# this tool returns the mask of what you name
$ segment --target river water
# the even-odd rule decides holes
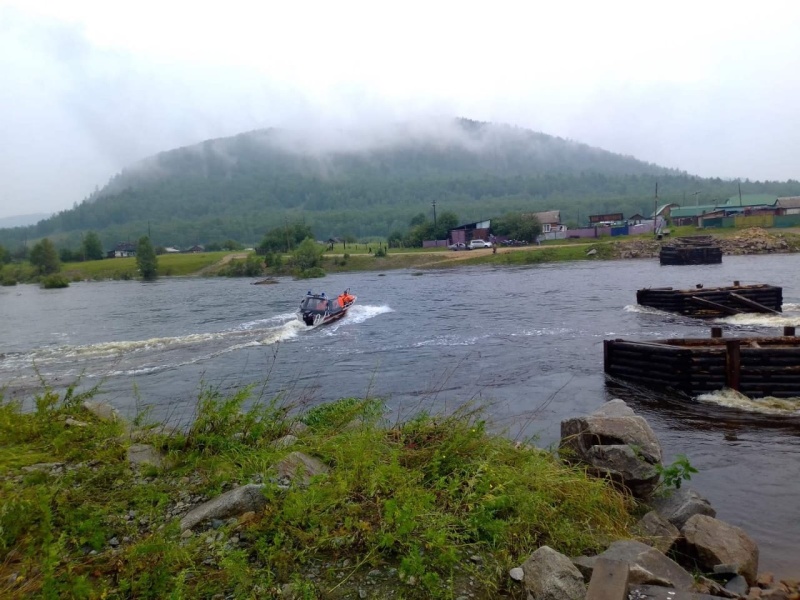
[[[742,526],[761,546],[761,569],[790,577],[800,570],[800,400],[772,404],[744,401],[726,393],[693,400],[616,386],[603,377],[603,339],[612,338],[708,337],[709,324],[635,306],[635,291],[643,287],[679,287],[764,283],[784,286],[784,317],[739,317],[722,321],[726,336],[779,333],[783,325],[800,325],[800,255],[725,257],[722,265],[660,267],[657,260],[566,263],[525,267],[479,267],[437,271],[399,271],[341,274],[304,282],[285,279],[274,285],[252,285],[249,279],[172,278],[152,282],[78,282],[63,290],[43,290],[35,286],[0,287],[0,377],[6,398],[29,398],[41,379],[58,388],[80,378],[83,387],[100,383],[103,397],[130,417],[149,404],[158,420],[184,424],[192,415],[202,386],[228,391],[252,382],[269,395],[280,393],[292,401],[311,404],[346,396],[381,396],[397,417],[476,401],[487,405],[495,426],[513,437],[534,437],[544,447],[558,442],[560,420],[590,412],[612,397],[622,397],[648,420],[663,444],[666,463],[682,452],[699,471],[689,484],[711,500],[722,520]],[[310,287],[335,295],[349,286],[359,301],[344,319],[328,326],[308,329],[293,318],[300,299]]]

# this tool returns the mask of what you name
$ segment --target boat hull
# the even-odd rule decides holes
[[[330,304],[337,301],[328,299],[323,296],[312,295],[305,298],[296,314],[298,320],[307,326],[312,327],[328,324],[343,318],[354,304],[356,300],[356,296],[349,296],[353,299],[342,306],[335,305],[330,309]],[[320,302],[324,302],[325,308],[321,307]]]

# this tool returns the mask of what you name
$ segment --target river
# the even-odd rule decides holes
[[[709,324],[635,306],[635,291],[642,287],[748,284],[767,283],[784,287],[784,317],[739,317],[722,321],[725,335],[778,334],[782,325],[800,325],[800,255],[725,257],[722,265],[660,267],[657,260],[577,262],[521,267],[476,267],[436,271],[398,271],[340,274],[309,281],[280,280],[276,285],[252,285],[249,279],[164,278],[155,282],[85,282],[58,291],[28,285],[0,289],[0,377],[6,398],[29,397],[42,379],[57,388],[79,379],[82,387],[99,384],[104,398],[130,417],[149,404],[155,419],[182,424],[191,418],[201,386],[226,391],[254,382],[268,395],[281,394],[295,402],[311,404],[346,396],[379,396],[386,399],[395,419],[421,410],[442,410],[472,400],[487,405],[495,427],[516,438],[533,437],[543,447],[558,442],[560,420],[591,412],[608,399],[621,396],[648,420],[664,445],[666,463],[682,452],[699,471],[689,484],[711,500],[722,520],[741,526],[760,544],[761,569],[796,577],[800,565],[800,400],[766,406],[724,394],[689,400],[643,390],[619,389],[605,381],[602,364],[604,338],[708,337]],[[293,318],[299,300],[309,288],[335,295],[349,286],[359,301],[344,319],[322,328],[307,329]]]

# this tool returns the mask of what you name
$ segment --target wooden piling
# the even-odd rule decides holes
[[[783,330],[783,335],[789,337],[795,336],[795,327],[793,326],[785,326]]]
[[[715,326],[711,328],[711,337],[714,338],[722,338],[723,336],[723,332],[722,327],[716,326]]]
[[[731,339],[726,341],[726,385],[729,389],[740,390],[741,347],[741,343],[739,339]]]
[[[659,388],[671,388],[692,395],[709,392],[727,387],[737,389],[748,397],[755,398],[768,396],[793,397],[800,395],[800,336],[777,337],[669,339],[643,342],[618,339],[604,341],[604,369],[610,376]]]

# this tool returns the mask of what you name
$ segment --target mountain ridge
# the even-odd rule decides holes
[[[458,119],[417,121],[377,128],[287,130],[272,128],[255,130],[161,152],[126,168],[78,205],[14,234],[0,230],[0,243],[51,236],[62,244],[74,244],[86,230],[97,231],[107,246],[123,239],[135,239],[150,232],[158,245],[188,245],[234,239],[248,244],[258,242],[267,230],[298,220],[306,221],[320,239],[350,235],[358,237],[383,236],[406,227],[414,214],[430,213],[432,203],[457,214],[463,222],[495,217],[511,210],[561,210],[563,220],[578,223],[592,213],[620,212],[650,214],[656,180],[664,201],[700,191],[699,198],[732,195],[731,183],[717,178],[702,178],[581,143],[510,125]],[[799,182],[750,182],[750,193],[800,194]]]

